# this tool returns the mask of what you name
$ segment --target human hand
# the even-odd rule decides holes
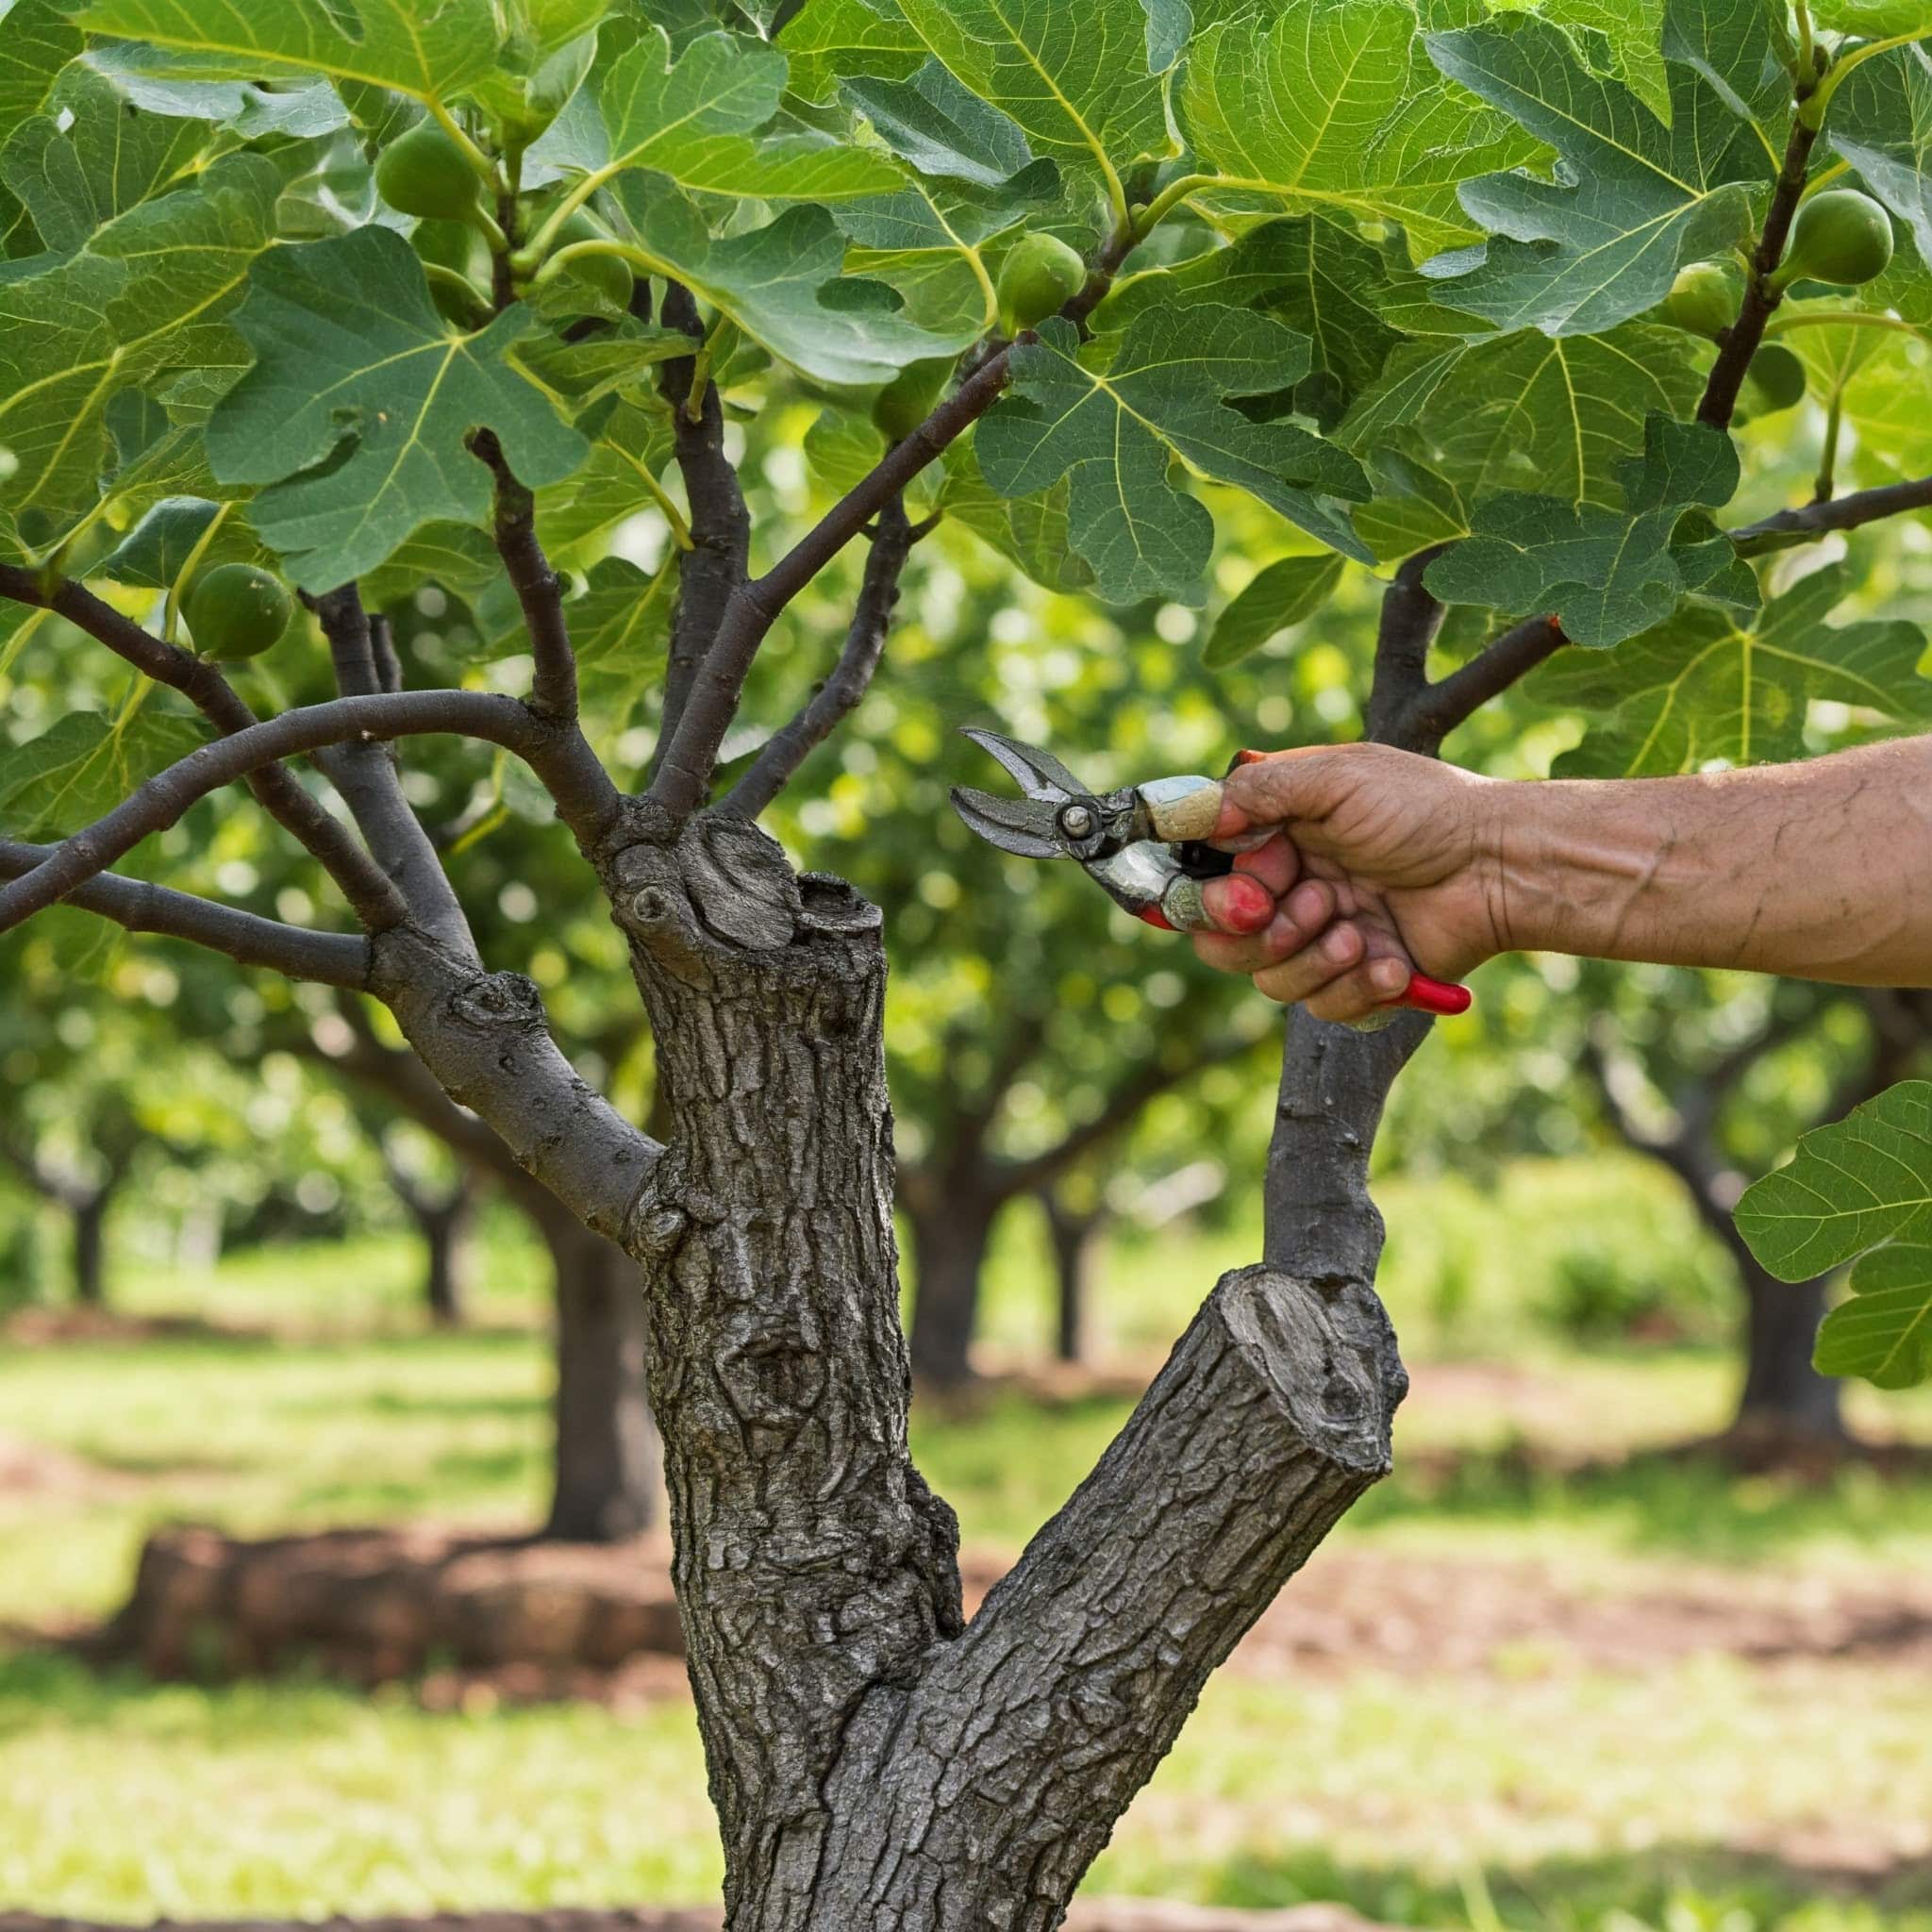
[[[1358,1022],[1402,994],[1413,971],[1455,979],[1505,946],[1499,915],[1499,852],[1494,783],[1433,759],[1374,744],[1290,751],[1253,759],[1228,776],[1216,838],[1224,841],[1279,826],[1269,841],[1236,858],[1234,874],[1207,887],[1203,900],[1218,930],[1195,935],[1196,953],[1210,966],[1251,975],[1258,991],[1282,1003],[1302,1002],[1318,1019]]]

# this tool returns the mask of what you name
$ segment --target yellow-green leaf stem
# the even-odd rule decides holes
[[[219,505],[168,588],[165,598],[162,635],[165,641],[174,642],[178,625],[180,607],[187,586],[200,567],[232,506],[228,501]]]
[[[1854,49],[1833,66],[1800,110],[1800,117],[1808,127],[1822,128],[1832,98],[1845,76],[1866,61],[1877,56],[1932,37],[1932,24],[1908,33],[1890,36]]]

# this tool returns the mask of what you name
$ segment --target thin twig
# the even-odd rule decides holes
[[[696,679],[675,724],[664,727],[648,795],[676,819],[695,811],[708,791],[719,748],[733,718],[752,660],[780,612],[880,510],[990,408],[1009,380],[1010,344],[993,353],[938,405],[923,425],[887,452],[883,459],[763,576],[743,581],[730,593]],[[1131,229],[1124,227],[1109,240],[1085,286],[1058,311],[1064,319],[1082,322],[1105,294],[1120,263],[1134,245]]]
[[[575,722],[579,712],[576,666],[564,612],[564,584],[550,566],[535,533],[535,496],[514,475],[494,432],[485,429],[473,434],[468,447],[491,471],[494,480],[493,534],[495,545],[523,612],[531,643],[533,676],[529,706],[539,717],[561,723]]]
[[[1847,530],[1889,516],[1932,508],[1932,476],[1879,487],[1782,511],[1729,533],[1740,556],[1750,557],[1813,541],[1834,531]]]
[[[66,840],[34,871],[0,889],[0,932],[64,898],[79,885],[101,873],[143,839],[175,824],[192,805],[217,789],[283,758],[363,737],[383,739],[418,733],[453,732],[499,743],[524,757],[541,777],[557,746],[552,728],[515,699],[494,694],[448,690],[341,698],[289,711],[202,746],[142,785],[103,817]]]
[[[405,794],[392,745],[354,740],[316,751],[314,759],[339,790],[375,858],[401,892],[412,918],[462,958],[478,958],[470,925],[432,843]],[[347,697],[374,696],[386,689],[382,654],[378,653],[376,622],[369,618],[355,584],[304,601],[314,610],[330,650],[339,692]],[[392,647],[386,655],[400,676]]]
[[[1752,258],[1752,270],[1738,314],[1724,336],[1697,411],[1698,422],[1722,430],[1728,430],[1743,381],[1768,323],[1783,296],[1773,278],[1783,258],[1791,222],[1803,194],[1809,157],[1818,132],[1801,112],[1793,120],[1782,166],[1767,208],[1764,226]],[[1815,90],[1816,83],[1807,72],[1799,77],[1794,98],[1802,105]]]
[[[732,596],[746,579],[751,532],[750,518],[736,471],[724,454],[723,408],[714,383],[699,380],[695,355],[667,361],[660,377],[661,393],[670,407],[675,453],[691,513],[678,558],[678,598],[673,620],[658,739],[647,776],[655,779]],[[705,330],[693,297],[680,284],[666,288],[662,322],[702,341]]]
[[[751,819],[765,809],[790,781],[805,759],[860,702],[880,661],[897,598],[899,582],[913,539],[900,498],[895,496],[883,505],[843,649],[834,670],[805,706],[763,745],[754,762],[723,801],[721,809]]]
[[[49,590],[30,572],[0,564],[0,596],[61,615],[149,677],[185,695],[222,732],[231,734],[255,726],[258,718],[213,663],[158,639],[72,579],[60,579]],[[382,931],[407,919],[408,908],[393,885],[344,827],[284,768],[270,765],[251,774],[250,789],[267,811],[321,863],[364,926]]]
[[[292,978],[356,990],[366,983],[370,960],[369,941],[360,935],[309,931],[168,888],[107,873],[93,877],[69,894],[64,903],[108,919],[129,931],[181,939],[222,953],[242,964],[267,967]],[[0,879],[20,879],[54,857],[58,847],[0,840]]]

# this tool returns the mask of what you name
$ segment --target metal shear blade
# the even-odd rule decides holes
[[[1031,798],[1050,805],[1091,796],[1090,791],[1050,754],[992,731],[976,727],[961,727],[962,734],[991,755]]]
[[[1025,858],[1055,858],[1068,856],[1057,836],[1054,808],[1044,801],[1001,799],[970,787],[958,786],[951,789],[951,801],[961,820],[977,835],[1003,851]]]

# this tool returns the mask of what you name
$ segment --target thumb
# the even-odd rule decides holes
[[[1214,835],[1217,841],[1231,839],[1259,828],[1284,826],[1325,815],[1332,802],[1339,755],[1334,747],[1310,746],[1266,754],[1248,754],[1224,782],[1222,806]]]

